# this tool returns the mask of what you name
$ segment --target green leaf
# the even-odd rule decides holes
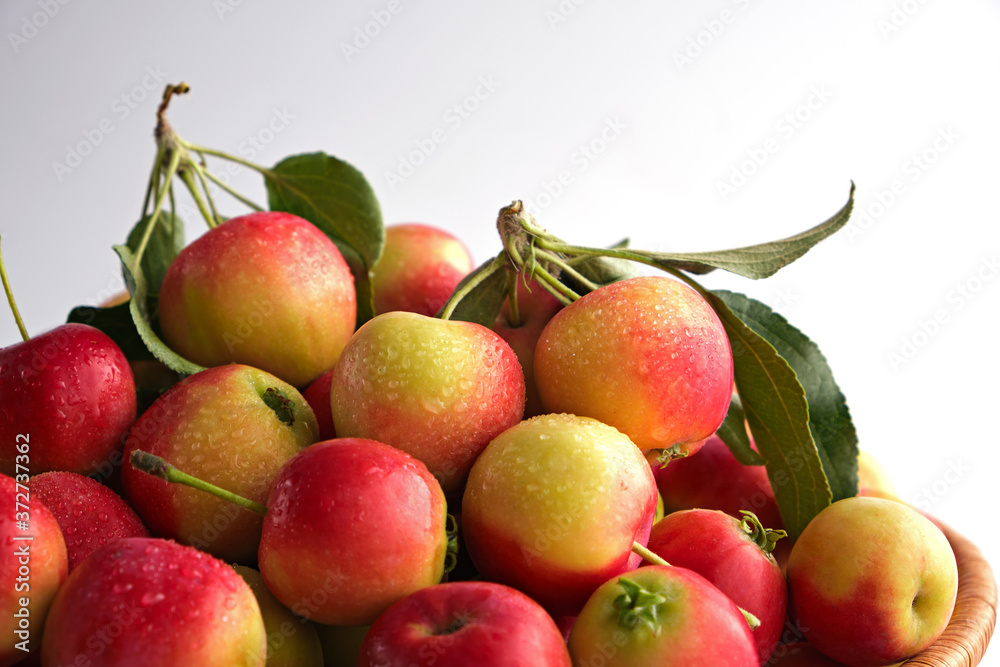
[[[167,211],[161,211],[156,226],[152,231],[143,254],[141,264],[147,291],[150,296],[158,296],[161,283],[170,264],[185,245],[184,225],[181,218]],[[137,251],[149,224],[150,216],[144,216],[131,230],[126,244],[133,254]]]
[[[384,244],[385,234],[380,207],[373,190],[361,172],[348,163],[321,152],[288,157],[264,174],[271,209],[295,214],[313,223],[338,245],[354,275],[358,299],[359,324],[370,319],[374,311],[371,299],[370,271],[381,255]]]
[[[770,343],[792,368],[805,392],[809,407],[809,427],[817,447],[831,488],[833,502],[857,494],[857,472],[858,438],[845,399],[834,378],[826,359],[815,343],[781,316],[762,303],[741,294],[724,291],[715,292],[744,323]]]
[[[107,308],[84,306],[78,306],[71,311],[67,319],[67,323],[83,323],[94,327],[106,334],[120,347],[129,361],[150,360],[154,359],[153,355],[149,352],[137,330],[131,315],[129,303],[123,303],[118,305]]]
[[[755,466],[765,464],[765,460],[752,448],[750,439],[746,429],[745,415],[739,395],[734,394],[728,411],[722,425],[717,430],[717,435],[723,440],[734,456],[741,464]]]
[[[473,282],[479,281],[457,304],[448,319],[473,322],[491,329],[499,314],[507,294],[507,272],[504,268],[499,255],[484,263],[464,278],[456,287],[452,294],[460,292]],[[437,315],[440,316],[448,304],[444,305]]]
[[[634,262],[615,257],[595,256],[581,256],[566,261],[570,266],[592,282],[602,286],[618,281],[635,277],[639,275],[639,271]],[[590,291],[585,285],[567,273],[559,277],[563,283],[582,296]],[[629,241],[626,239],[611,247],[613,249],[626,249]]]
[[[735,382],[757,448],[765,460],[768,474],[786,530],[795,540],[811,519],[831,503],[831,492],[818,451],[809,428],[809,411],[804,390],[788,362],[779,355],[770,343],[747,326],[718,295],[706,291],[705,296],[718,314],[725,328],[733,350]]]
[[[752,279],[759,279],[769,277],[788,264],[802,256],[815,245],[845,226],[853,208],[855,187],[852,183],[847,203],[836,213],[826,221],[801,233],[776,241],[728,250],[692,253],[664,253],[640,251],[624,251],[638,256],[637,261],[650,262],[661,268],[682,270],[692,273],[706,273],[718,268]]]
[[[180,356],[165,344],[153,328],[156,298],[148,297],[144,273],[134,270],[135,261],[131,250],[126,245],[116,245],[112,248],[118,255],[122,263],[124,278],[130,294],[129,309],[137,332],[146,347],[154,357],[176,372],[189,375],[199,372],[205,368]]]

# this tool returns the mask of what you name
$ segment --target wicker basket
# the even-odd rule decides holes
[[[959,582],[956,606],[951,621],[942,636],[930,647],[902,664],[908,667],[971,667],[979,664],[990,640],[995,626],[997,611],[997,587],[991,568],[975,545],[948,527],[937,522],[951,544],[958,562]]]

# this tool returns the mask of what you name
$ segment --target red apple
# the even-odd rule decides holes
[[[159,298],[159,315],[165,341],[183,356],[206,367],[236,362],[268,371],[296,387],[303,387],[333,365],[355,328],[356,302],[353,277],[336,245],[316,227],[302,218],[282,212],[259,212],[230,219],[192,242],[179,253],[163,277]]]
[[[47,621],[41,659],[44,665],[100,664],[105,667],[174,667],[178,665],[224,665],[234,667],[264,667],[266,658],[265,626],[252,590],[231,567],[201,551],[166,540],[147,538],[127,538],[101,548],[81,563],[58,592]]]
[[[519,275],[517,287],[517,319],[512,312],[509,299],[505,300],[492,329],[508,343],[517,356],[524,374],[526,388],[524,418],[532,417],[546,412],[540,399],[534,378],[534,358],[536,345],[543,329],[563,305],[533,280],[526,286]]]
[[[281,466],[293,456],[316,440],[318,428],[311,409],[294,387],[263,371],[236,363],[207,369],[183,380],[154,402],[131,429],[126,446],[126,460],[137,449],[160,456],[190,474],[259,503],[264,503]],[[253,562],[257,552],[262,524],[262,517],[213,496],[142,473],[128,459],[121,468],[125,495],[154,534],[171,538],[202,549],[228,561]]]
[[[555,616],[574,615],[596,588],[611,577],[636,567],[641,559],[632,553],[633,542],[646,543],[655,511],[657,493],[650,469],[638,448],[618,430],[592,419],[563,414],[539,416],[522,422],[497,436],[479,457],[471,471],[462,502],[463,533],[471,557],[484,578],[515,587],[533,597]]]
[[[946,537],[930,520],[902,503],[871,497],[852,497],[833,503],[812,519],[793,546],[786,570],[793,617],[807,640],[831,658],[854,667],[885,665],[911,657],[933,643],[947,626],[955,604],[958,578],[956,559]]]
[[[329,440],[337,437],[336,430],[332,415],[330,394],[334,370],[330,369],[322,374],[302,391],[302,395],[311,407],[316,417],[319,431],[318,440]]]
[[[259,553],[259,568],[270,591],[286,606],[299,615],[326,625],[368,625],[393,602],[419,589],[441,581],[447,547],[445,499],[440,486],[422,463],[400,450],[375,441],[352,438],[343,438],[315,444],[299,453],[282,468],[269,495]]]
[[[568,645],[575,665],[604,665],[608,667],[673,667],[700,665],[715,667],[758,667],[759,663],[749,625],[736,605],[725,595],[699,574],[680,567],[648,566],[619,577],[612,578],[595,591],[582,610],[572,630]]]
[[[703,576],[740,607],[754,615],[761,622],[752,634],[761,665],[766,663],[779,640],[786,620],[787,589],[784,575],[771,553],[775,541],[785,535],[764,528],[752,513],[740,520],[718,510],[691,509],[672,513],[653,525],[647,547],[672,565],[689,569]]]
[[[32,474],[60,470],[93,474],[119,456],[125,434],[136,418],[136,389],[128,361],[118,346],[103,332],[85,324],[66,324],[0,350],[0,472],[10,475],[26,471]],[[29,438],[30,451],[21,454],[16,447],[19,435]]]
[[[422,589],[397,602],[379,616],[365,637],[357,667],[408,667],[420,665],[447,667],[571,667],[570,657],[559,629],[545,610],[523,593],[503,585],[479,581],[466,581],[440,584]]]
[[[149,537],[148,531],[133,509],[116,493],[93,479],[74,473],[57,471],[41,474],[30,479],[31,492],[48,507],[59,524],[66,543],[70,573],[88,555],[99,548],[116,540],[131,537]]]
[[[473,268],[473,261],[467,248],[458,238],[442,229],[424,224],[411,223],[391,225],[386,228],[383,253],[372,269],[372,290],[375,310],[378,314],[394,311],[408,311],[430,316],[435,315],[446,302],[458,284]]]
[[[0,474],[0,546],[0,646],[0,666],[12,665],[26,658],[41,646],[42,632],[56,593],[67,577],[68,563],[66,546],[56,519],[39,499],[32,495],[27,485],[27,475],[22,474],[16,479]]]
[[[423,462],[447,492],[460,490],[472,464],[493,437],[521,420],[524,404],[524,378],[515,353],[496,333],[476,323],[442,320],[413,313],[393,312],[374,317],[358,330],[346,347],[334,370],[331,392],[332,416],[339,436],[374,439],[401,449]]]
[[[729,407],[733,386],[733,363],[729,341],[719,318],[704,298],[682,282],[654,275],[618,281],[589,293],[557,313],[543,331],[535,351],[535,380],[544,406],[551,412],[564,412],[592,417],[620,429],[641,449],[677,448],[677,454],[692,454],[721,424]]]

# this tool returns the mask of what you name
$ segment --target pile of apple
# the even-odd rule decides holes
[[[766,433],[800,432],[769,412],[771,387],[747,374],[763,348],[725,302],[687,277],[727,264],[790,261],[845,222],[851,206],[805,236],[749,249],[681,256],[570,246],[541,230],[517,203],[502,210],[498,223],[504,250],[476,270],[462,241],[432,225],[402,224],[386,227],[356,200],[367,184],[334,157],[300,156],[265,171],[271,207],[224,221],[210,200],[203,158],[220,154],[173,136],[160,109],[160,149],[141,219],[119,252],[129,287],[127,301],[74,311],[64,324],[0,350],[0,536],[0,666],[38,658],[44,667],[98,665],[581,665],[887,665],[910,657],[935,641],[951,618],[957,590],[957,562],[947,540],[931,520],[894,498],[883,474],[859,463],[856,442],[819,451],[834,439],[806,417],[805,450]],[[175,176],[188,186],[209,222],[210,230],[187,245],[177,215],[164,209]],[[636,275],[620,259],[645,260],[672,275]],[[774,452],[813,452],[817,463],[780,461]],[[848,420],[829,430],[842,441],[854,437]]]

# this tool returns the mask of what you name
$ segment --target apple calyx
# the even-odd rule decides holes
[[[677,459],[688,457],[689,452],[680,445],[680,443],[676,443],[670,447],[661,449],[655,460],[660,464],[661,468],[667,465],[671,461]]]
[[[774,549],[777,542],[782,538],[787,537],[787,532],[783,530],[768,529],[763,526],[756,515],[752,511],[744,510],[740,510],[744,517],[740,522],[741,527],[755,544],[766,554],[770,554]]]
[[[183,472],[160,457],[137,449],[131,454],[130,459],[132,466],[141,471],[168,482],[182,484],[206,492],[263,516],[267,514],[267,507]]]
[[[10,286],[1,251],[0,254],[0,278],[10,307],[19,331],[24,341],[31,340],[29,336],[20,314]]]
[[[295,422],[294,409],[294,405],[290,399],[279,389],[274,387],[269,387],[259,395],[263,401],[275,414],[280,421],[288,426],[292,426]]]
[[[630,630],[642,625],[648,626],[655,636],[660,633],[659,618],[659,610],[661,606],[669,601],[666,596],[646,589],[629,579],[622,577],[617,582],[624,592],[613,600],[613,605],[618,611],[618,619],[619,625]]]

